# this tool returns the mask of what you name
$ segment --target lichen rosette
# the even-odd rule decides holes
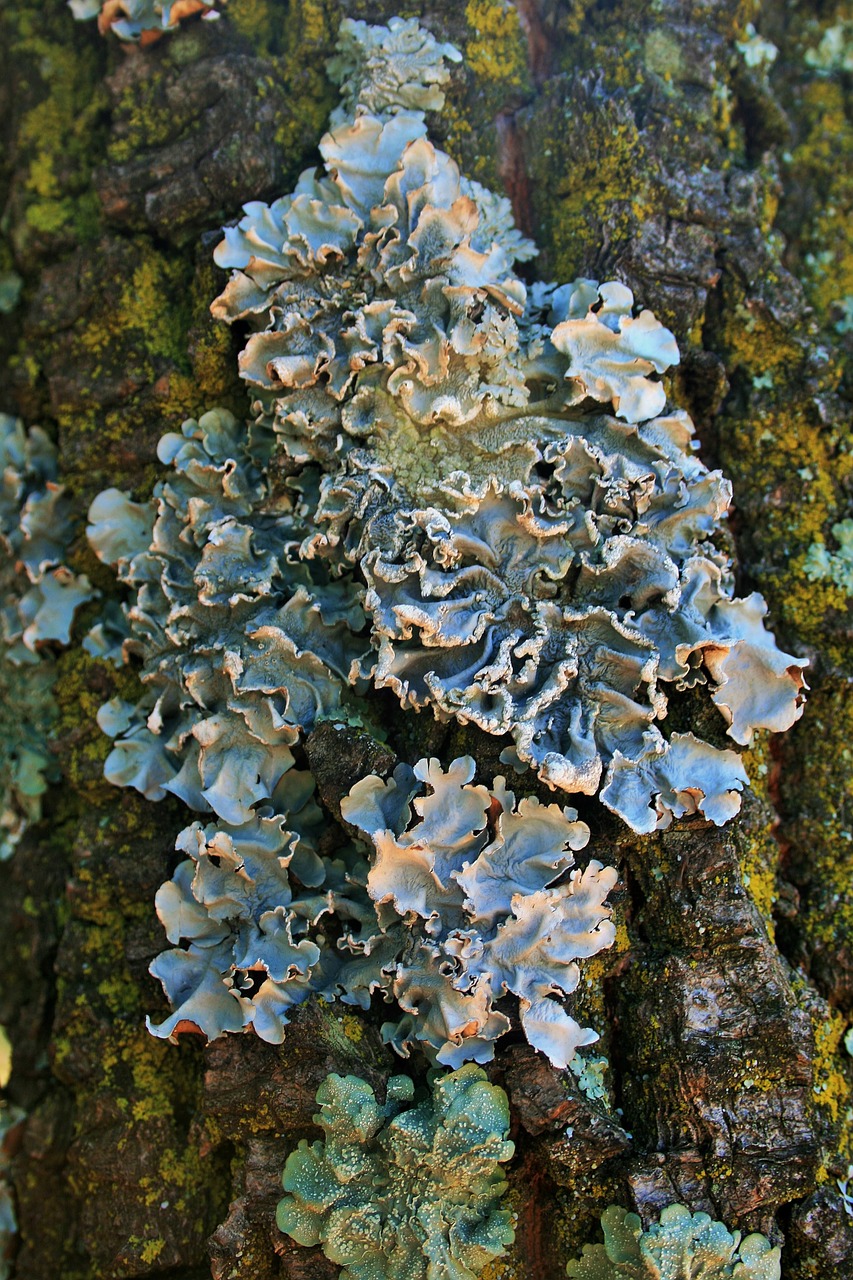
[[[636,831],[647,831],[693,811],[722,824],[737,811],[746,777],[737,752],[719,749],[689,734],[663,733],[670,690],[705,684],[737,744],[748,744],[757,728],[786,729],[800,714],[805,661],[778,650],[760,596],[734,597],[731,560],[714,542],[732,495],[727,480],[698,461],[691,420],[668,406],[661,375],[679,359],[674,337],[619,282],[525,286],[512,267],[532,250],[515,229],[507,204],[464,178],[453,161],[427,139],[423,109],[443,101],[438,75],[425,92],[406,95],[402,71],[377,85],[349,51],[363,39],[356,24],[344,23],[336,74],[344,79],[343,105],[319,146],[326,172],[305,171],[294,192],[269,206],[254,202],[216,251],[217,262],[233,272],[213,314],[250,327],[239,368],[254,397],[253,447],[276,450],[315,481],[316,502],[298,555],[362,586],[373,645],[360,674],[395,692],[404,706],[460,720],[514,740],[509,758],[566,792],[596,793]],[[391,25],[398,42],[412,24]]]
[[[582,1258],[568,1263],[566,1274],[574,1280],[662,1280],[781,1280],[781,1248],[773,1247],[764,1235],[755,1232],[744,1238],[739,1231],[730,1232],[725,1225],[702,1212],[692,1213],[685,1205],[671,1204],[662,1211],[659,1220],[644,1230],[639,1216],[615,1205],[608,1207],[600,1219],[605,1243],[584,1246]]]
[[[502,759],[563,794],[593,794],[640,833],[696,812],[721,825],[736,813],[747,778],[739,755],[686,732],[665,732],[671,692],[705,686],[735,744],[748,745],[757,729],[784,730],[801,714],[804,660],[782,652],[767,627],[761,596],[735,597],[733,566],[719,536],[732,495],[727,480],[700,462],[689,416],[668,404],[664,375],[680,358],[674,336],[618,282],[524,283],[514,268],[536,252],[515,226],[508,201],[468,179],[428,138],[425,111],[440,110],[455,53],[411,20],[393,19],[383,28],[345,20],[331,73],[343,93],[320,145],[323,167],[305,171],[292,193],[270,204],[251,202],[216,250],[216,262],[232,273],[212,312],[247,335],[238,366],[253,398],[249,426],[216,409],[162,439],[159,458],[170,470],[147,504],[110,489],[91,506],[90,541],[132,592],[122,615],[105,616],[86,642],[92,651],[141,661],[142,698],[103,707],[99,723],[116,739],[105,774],[155,800],[171,791],[204,817],[178,837],[185,858],[157,901],[173,949],[154,963],[174,1010],[158,1035],[195,1025],[209,1037],[247,1028],[278,1042],[291,1007],[314,992],[367,1008],[375,995],[398,1007],[383,1033],[402,1055],[416,1047],[444,1066],[489,1059],[516,1010],[528,1039],[561,1067],[594,1035],[569,1014],[580,962],[613,940],[606,899],[616,873],[594,861],[577,869],[569,852],[585,844],[575,811],[512,796],[504,779],[474,787],[472,762],[403,764],[392,780],[361,778],[341,807],[359,846],[322,846],[300,831],[299,745],[321,719],[347,720],[369,686],[393,691],[402,707],[468,723],[507,740]],[[433,821],[440,803],[457,812],[458,830]]]
[[[511,1158],[515,1146],[508,1140],[509,1112],[506,1094],[473,1065],[435,1079],[430,1094],[414,1103],[414,1083],[403,1075],[389,1079],[384,1104],[378,1103],[370,1084],[354,1076],[329,1075],[316,1093],[320,1110],[314,1119],[325,1135],[310,1145],[304,1139],[287,1160],[282,1182],[286,1193],[276,1212],[279,1228],[301,1245],[320,1245],[327,1257],[343,1267],[340,1280],[474,1280],[488,1263],[503,1254],[514,1237],[510,1211],[498,1207],[508,1184],[500,1165]]]

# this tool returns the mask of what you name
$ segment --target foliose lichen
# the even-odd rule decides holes
[[[293,770],[280,794],[242,826],[194,823],[178,837],[177,848],[188,856],[157,894],[156,909],[174,949],[156,958],[150,970],[161,982],[175,1012],[152,1032],[171,1039],[182,1030],[197,1029],[210,1038],[251,1027],[263,1040],[281,1042],[291,1009],[314,994],[367,1008],[374,992],[398,1006],[402,1016],[383,1024],[383,1038],[405,1057],[417,1046],[432,1060],[451,1067],[493,1058],[496,1039],[510,1029],[510,1018],[494,1006],[508,994],[517,996],[525,1036],[557,1066],[566,1066],[577,1047],[598,1038],[568,1015],[561,1001],[578,987],[578,961],[611,946],[615,932],[604,900],[616,881],[616,871],[592,860],[585,869],[570,871],[590,832],[573,811],[527,798],[518,804],[501,777],[490,788],[471,785],[475,762],[461,757],[444,772],[436,759],[398,768],[388,783],[373,775],[359,782],[342,802],[342,815],[374,845],[370,862],[351,844],[338,849],[334,858],[317,853],[324,820],[312,797],[311,775]],[[274,810],[291,806],[284,817]]]
[[[372,652],[355,673],[395,692],[403,705],[470,722],[490,733],[513,735],[516,760],[533,765],[547,784],[572,792],[596,793],[638,831],[698,810],[720,823],[736,812],[745,778],[738,757],[686,735],[666,737],[659,727],[668,707],[664,686],[708,685],[736,743],[747,744],[756,728],[783,729],[800,716],[803,660],[781,653],[765,626],[762,598],[735,599],[730,560],[712,541],[731,499],[729,483],[696,459],[692,424],[682,411],[666,412],[666,391],[658,377],[679,359],[674,337],[617,282],[524,286],[511,264],[530,249],[484,190],[471,184],[427,138],[424,119],[388,77],[366,84],[346,54],[332,68],[346,82],[343,107],[320,144],[326,174],[305,171],[293,194],[271,204],[250,203],[214,255],[233,274],[212,312],[251,329],[239,366],[254,396],[252,440],[275,448],[302,477],[314,477],[313,532],[298,549],[303,561],[323,561],[364,595]],[[362,36],[344,23],[344,48]],[[371,37],[369,61],[378,57],[379,37]]]
[[[529,1040],[562,1066],[593,1034],[578,1027],[560,1003],[577,981],[576,960],[608,946],[613,932],[604,901],[616,874],[597,863],[568,872],[588,833],[571,811],[516,800],[499,778],[492,789],[471,786],[471,761],[403,766],[391,784],[364,778],[344,802],[343,815],[374,847],[370,862],[346,844],[324,859],[297,818],[306,795],[293,752],[320,719],[348,720],[348,700],[373,688],[393,690],[402,705],[513,738],[502,759],[565,792],[594,794],[638,832],[698,811],[721,825],[737,811],[747,778],[739,757],[686,732],[663,733],[668,687],[707,686],[736,743],[748,745],[756,728],[785,729],[801,714],[804,660],[780,652],[765,625],[762,597],[734,598],[732,563],[714,540],[732,496],[727,480],[698,461],[692,423],[683,411],[669,410],[662,376],[679,358],[674,337],[617,282],[525,285],[512,268],[536,251],[516,230],[508,202],[467,179],[427,138],[424,111],[441,108],[451,52],[411,20],[376,28],[345,20],[331,73],[342,85],[342,103],[320,145],[326,173],[306,170],[293,193],[269,205],[254,201],[214,254],[232,274],[212,313],[250,329],[239,368],[254,397],[249,429],[219,409],[162,438],[158,456],[171,469],[147,504],[108,489],[91,506],[91,544],[134,593],[123,619],[106,619],[87,642],[94,651],[140,659],[144,694],[137,704],[113,700],[98,719],[115,740],[105,776],[157,800],[169,791],[217,821],[184,831],[177,845],[188,856],[157,901],[174,950],[154,963],[175,1011],[158,1035],[196,1026],[210,1036],[247,1027],[279,1041],[291,1006],[315,991],[366,1007],[375,991],[404,1011],[385,1035],[404,1054],[416,1043],[444,1065],[487,1059],[509,1022],[495,1002],[515,996]],[[469,827],[438,824],[436,794],[457,807]],[[541,834],[551,861],[533,846]]]
[[[194,823],[178,836],[177,849],[189,855],[157,893],[156,908],[170,942],[178,945],[154,959],[150,971],[162,984],[175,1012],[160,1025],[147,1024],[156,1036],[174,1039],[181,1030],[198,1030],[211,1040],[225,1033],[250,1029],[267,1042],[281,1043],[292,1008],[316,993],[331,1001],[342,989],[346,1001],[352,965],[335,941],[346,927],[359,933],[376,929],[375,912],[363,888],[368,868],[351,844],[337,851],[337,857],[319,857],[315,846],[326,821],[313,799],[313,781],[308,773],[295,771],[288,779],[286,815],[277,814],[273,806],[262,806],[248,823],[238,826]],[[379,978],[375,961],[370,973]]]
[[[36,664],[46,645],[69,643],[75,611],[82,604],[95,595],[85,575],[76,575],[62,563],[73,530],[71,504],[63,486],[57,483],[56,450],[47,434],[37,425],[26,432],[21,421],[4,414],[0,416],[0,467],[3,481],[0,490],[0,542],[5,552],[0,613],[0,637],[6,647],[5,659],[19,665]]]
[[[430,1095],[413,1106],[414,1084],[402,1075],[388,1081],[385,1105],[379,1105],[369,1084],[354,1076],[329,1075],[317,1092],[320,1111],[314,1118],[326,1137],[310,1145],[304,1139],[287,1160],[282,1182],[287,1194],[278,1207],[277,1219],[280,1229],[302,1245],[321,1245],[326,1256],[343,1267],[340,1280],[473,1280],[491,1260],[502,1255],[514,1237],[510,1213],[497,1207],[507,1184],[499,1165],[512,1157],[514,1147],[507,1139],[509,1113],[506,1095],[472,1065],[436,1078]]]
[[[172,469],[169,479],[157,484],[151,504],[135,503],[117,489],[102,491],[90,506],[89,540],[100,559],[117,567],[120,579],[135,591],[135,601],[125,609],[127,635],[122,647],[123,658],[140,657],[144,695],[136,706],[115,699],[102,709],[98,722],[117,742],[105,765],[105,777],[119,785],[131,785],[154,801],[171,791],[201,813],[212,811],[229,825],[253,822],[255,805],[269,801],[294,762],[291,748],[319,716],[332,717],[339,708],[350,670],[365,649],[356,636],[364,621],[358,598],[331,581],[323,565],[298,564],[295,550],[304,531],[299,490],[273,486],[247,452],[244,426],[224,410],[213,410],[161,439],[157,453]],[[88,641],[92,648],[103,644],[103,629]]]
[[[809,549],[803,566],[805,574],[811,581],[828,580],[835,584],[847,595],[853,595],[853,519],[846,519],[832,525],[832,535],[838,544],[837,551],[831,551],[822,543],[813,543]]]
[[[48,743],[55,717],[53,648],[69,643],[75,611],[94,594],[86,577],[76,575],[62,563],[72,530],[72,511],[63,487],[56,482],[56,451],[48,435],[38,426],[26,432],[20,420],[0,414],[0,544],[3,554],[0,566],[0,860],[10,857],[27,826],[41,817],[41,798],[58,774]]]
[[[212,17],[218,17],[218,11],[228,0],[217,0],[213,3],[206,3],[202,0],[67,0],[68,5],[77,21],[97,20],[98,30],[103,36],[111,31],[123,40],[150,42],[169,30],[176,28],[182,20],[197,14]]]
[[[804,56],[804,60],[807,66],[821,73],[828,74],[841,71],[846,72],[853,70],[853,21],[843,19],[825,30],[817,47],[807,50]]]
[[[585,1245],[582,1258],[567,1265],[567,1274],[575,1280],[736,1280],[779,1280],[781,1250],[757,1232],[742,1239],[740,1232],[729,1232],[723,1223],[714,1221],[705,1213],[692,1214],[684,1205],[673,1204],[664,1209],[659,1221],[644,1231],[639,1217],[617,1206],[610,1206],[601,1217],[605,1244]]]
[[[604,900],[617,881],[617,872],[592,859],[584,870],[573,870],[573,851],[585,847],[590,831],[573,810],[541,805],[534,797],[517,802],[501,777],[490,788],[472,785],[475,761],[465,756],[443,770],[437,760],[422,760],[412,769],[402,764],[388,783],[372,775],[356,784],[341,805],[342,816],[371,839],[375,852],[365,886],[376,907],[378,930],[348,944],[368,955],[385,953],[382,982],[406,1014],[397,1026],[388,1023],[382,1032],[400,1053],[420,1042],[440,1063],[456,1067],[468,1058],[486,1062],[494,1055],[494,1041],[511,1027],[509,1018],[494,1006],[509,992],[518,998],[521,1023],[528,1040],[558,1066],[566,1066],[578,1046],[597,1040],[596,1032],[581,1027],[564,1009],[560,998],[571,994],[579,983],[578,961],[611,946],[616,933]]]

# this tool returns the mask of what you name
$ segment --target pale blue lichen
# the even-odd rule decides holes
[[[122,645],[125,658],[141,658],[144,695],[136,705],[112,702],[99,713],[99,725],[117,741],[104,767],[107,778],[119,785],[132,785],[153,801],[172,791],[197,811],[213,812],[232,826],[252,821],[255,805],[267,803],[293,764],[292,748],[319,715],[334,719],[351,669],[365,648],[355,637],[364,622],[358,599],[330,580],[324,566],[298,566],[294,552],[305,532],[300,487],[277,489],[249,456],[244,427],[225,411],[215,409],[160,440],[159,458],[172,467],[170,478],[157,485],[151,503],[137,504],[116,489],[102,492],[90,507],[89,539],[100,559],[116,566],[120,579],[135,591],[135,600],[124,610],[129,634]],[[90,637],[90,647],[107,646],[105,632]]]
[[[841,20],[825,30],[817,47],[807,50],[804,56],[805,65],[822,74],[829,74],[837,72],[849,72],[853,70],[853,20]]]
[[[26,431],[20,421],[0,414],[0,625],[0,860],[10,857],[27,826],[41,816],[41,798],[59,774],[48,743],[55,717],[53,649],[69,642],[76,609],[94,595],[87,579],[71,572],[62,562],[73,531],[72,505],[63,487],[57,483],[56,451],[48,435],[38,426]]]
[[[594,1102],[602,1103],[608,1108],[610,1096],[606,1081],[606,1075],[609,1068],[609,1063],[606,1057],[591,1056],[577,1053],[568,1065],[585,1097]]]
[[[386,29],[345,22],[333,75],[343,83],[343,103],[319,147],[324,167],[305,171],[289,196],[247,205],[214,254],[232,274],[212,313],[249,329],[238,367],[254,398],[249,428],[217,410],[160,441],[160,459],[170,470],[147,505],[111,489],[91,509],[91,543],[134,593],[122,621],[104,619],[87,643],[94,652],[142,660],[143,698],[104,706],[98,720],[115,739],[106,776],[157,800],[169,791],[219,820],[205,828],[158,905],[176,949],[154,963],[175,1010],[162,1035],[194,1024],[210,1036],[247,1027],[279,1040],[289,1006],[316,990],[367,1007],[374,992],[403,1011],[385,1033],[401,1053],[418,1045],[447,1066],[488,1057],[509,1021],[497,1001],[517,1002],[528,1038],[562,1066],[588,1037],[562,1005],[576,981],[576,959],[605,947],[612,935],[604,900],[616,874],[596,863],[572,872],[566,849],[547,867],[522,834],[512,864],[488,874],[490,907],[473,880],[499,856],[482,809],[454,850],[429,845],[419,783],[447,792],[462,809],[487,798],[503,826],[534,832],[556,808],[516,802],[499,779],[491,791],[470,786],[469,764],[405,766],[392,785],[365,778],[344,802],[344,814],[373,845],[372,864],[333,857],[313,885],[294,869],[287,840],[278,852],[277,888],[260,903],[250,871],[222,905],[208,901],[204,868],[226,839],[236,848],[259,820],[287,824],[295,805],[294,752],[319,719],[351,719],[347,696],[388,687],[403,704],[513,738],[502,758],[566,792],[596,793],[637,832],[698,812],[721,825],[737,811],[747,778],[739,757],[685,733],[664,733],[668,689],[706,685],[736,744],[749,744],[756,729],[784,730],[801,715],[804,660],[781,652],[766,627],[761,597],[735,598],[731,561],[715,540],[732,496],[728,482],[697,460],[693,425],[683,411],[668,411],[663,375],[679,358],[674,336],[618,282],[525,285],[513,268],[534,251],[513,225],[507,202],[464,178],[453,161],[428,141],[425,111],[441,109],[450,51],[412,22],[393,21]],[[301,908],[303,890],[323,886],[323,920]],[[567,810],[547,822],[573,826]]]
[[[143,43],[178,26],[183,19],[198,14],[212,18],[218,17],[218,11],[228,0],[213,0],[212,4],[200,0],[66,0],[76,21],[86,21],[97,19],[98,32],[105,34],[111,31],[123,40],[137,41],[141,39]]]
[[[385,1104],[378,1103],[371,1085],[356,1077],[329,1075],[316,1094],[321,1111],[314,1118],[325,1138],[310,1145],[304,1139],[287,1160],[282,1183],[287,1194],[278,1206],[277,1226],[302,1246],[320,1245],[328,1258],[343,1267],[340,1280],[474,1280],[491,1260],[502,1255],[514,1237],[510,1213],[498,1207],[507,1184],[500,1165],[512,1157],[514,1146],[507,1138],[510,1111],[503,1090],[490,1084],[481,1070],[471,1065],[434,1080],[430,1095],[411,1106],[416,1094],[411,1080],[399,1075],[388,1080]]]
[[[330,79],[340,87],[341,102],[329,118],[332,126],[346,123],[359,112],[379,116],[385,113],[422,114],[429,110],[440,110],[444,103],[443,89],[449,84],[450,74],[445,62],[461,62],[461,54],[453,45],[439,42],[415,19],[391,17],[386,26],[372,26],[364,22],[345,18],[340,25],[336,55],[326,64]]]
[[[188,856],[158,892],[155,905],[168,938],[176,947],[153,960],[151,972],[161,983],[175,1012],[159,1025],[147,1021],[155,1036],[174,1039],[181,1030],[196,1029],[212,1040],[225,1033],[252,1029],[266,1042],[281,1043],[291,1010],[313,995],[335,998],[347,960],[333,940],[345,927],[359,932],[376,919],[363,887],[367,866],[351,846],[340,848],[335,856],[319,857],[315,848],[326,821],[313,798],[313,781],[307,773],[295,771],[287,779],[286,793],[273,799],[283,814],[264,806],[243,826],[194,823],[179,835],[177,849]]]
[[[835,330],[838,334],[843,336],[849,333],[853,333],[853,295],[847,295],[835,304],[841,312],[841,316],[834,326]]]
[[[732,1233],[720,1222],[715,1222],[705,1213],[692,1214],[685,1206],[674,1204],[664,1209],[658,1222],[644,1232],[640,1217],[617,1206],[610,1206],[601,1217],[604,1244],[584,1246],[582,1259],[568,1263],[567,1274],[575,1280],[779,1280],[781,1273],[780,1248],[771,1246],[765,1236],[756,1233],[743,1238],[738,1230]]]
[[[445,1066],[492,1059],[496,1040],[512,1027],[509,1017],[494,1006],[507,994],[516,996],[526,1038],[560,1067],[570,1061],[577,1046],[597,1040],[596,1032],[578,1025],[562,1005],[579,985],[579,961],[612,945],[614,929],[605,900],[617,873],[593,860],[582,870],[573,870],[574,852],[586,845],[590,831],[572,810],[516,799],[500,777],[491,789],[470,785],[474,761],[464,757],[443,771],[436,760],[399,768],[387,784],[374,775],[360,781],[342,803],[342,813],[375,847],[370,863],[350,844],[325,857],[317,856],[318,837],[325,821],[311,798],[311,776],[294,770],[271,801],[242,826],[194,823],[179,836],[177,849],[188,856],[157,894],[157,912],[175,949],[158,956],[151,966],[175,1012],[151,1031],[168,1039],[193,1027],[209,1038],[251,1027],[264,1041],[281,1042],[291,1009],[314,994],[367,1008],[374,993],[398,1006],[398,1018],[383,1025],[383,1037],[404,1057],[417,1047]]]
[[[734,599],[730,560],[711,541],[729,506],[731,488],[696,459],[692,425],[684,413],[668,414],[661,374],[679,359],[674,337],[617,282],[525,286],[512,269],[520,247],[507,222],[490,222],[487,194],[463,181],[454,163],[427,140],[423,109],[440,105],[440,82],[413,56],[412,98],[407,97],[405,59],[380,74],[388,31],[346,27],[341,66],[355,69],[333,128],[319,143],[326,173],[306,170],[293,193],[268,206],[254,202],[216,250],[216,261],[233,274],[212,312],[251,329],[239,366],[255,397],[253,440],[274,443],[293,469],[321,476],[300,557],[323,561],[360,592],[372,629],[372,652],[357,673],[396,693],[402,704],[513,736],[515,760],[533,765],[547,784],[572,792],[596,792],[637,831],[668,824],[673,815],[699,811],[721,823],[735,813],[746,778],[737,754],[662,733],[667,685],[707,684],[737,743],[747,744],[756,728],[785,729],[800,715],[803,660],[781,653],[764,625],[761,597]],[[351,52],[357,40],[365,45],[361,63]]]
[[[750,68],[764,70],[770,67],[775,62],[779,52],[777,46],[758,33],[752,23],[747,23],[745,30],[745,39],[736,42],[736,47],[740,53],[746,65]]]
[[[341,805],[342,816],[371,840],[375,851],[365,887],[376,906],[378,929],[348,943],[368,956],[393,946],[382,967],[383,983],[406,1014],[399,1024],[387,1023],[382,1033],[401,1054],[418,1044],[444,1065],[457,1066],[469,1059],[483,1062],[493,1057],[495,1040],[510,1029],[510,1019],[494,1006],[506,993],[518,997],[521,1025],[529,1041],[559,1067],[567,1065],[578,1046],[597,1040],[596,1032],[579,1026],[562,1004],[578,988],[579,961],[611,946],[616,933],[604,900],[617,881],[617,872],[592,859],[584,870],[573,870],[574,852],[586,846],[590,831],[573,810],[527,798],[518,803],[502,777],[489,788],[472,784],[475,762],[466,756],[443,770],[437,760],[421,760],[413,769],[400,765],[388,783],[372,775],[356,784]]]

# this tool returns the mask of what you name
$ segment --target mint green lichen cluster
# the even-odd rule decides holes
[[[316,1094],[321,1110],[314,1118],[326,1136],[310,1145],[304,1139],[287,1160],[282,1181],[287,1194],[278,1206],[277,1221],[280,1229],[302,1245],[321,1245],[326,1256],[343,1267],[339,1280],[474,1280],[491,1260],[501,1255],[514,1238],[510,1213],[497,1207],[507,1185],[500,1165],[512,1157],[514,1146],[507,1138],[510,1117],[505,1093],[488,1082],[482,1069],[469,1065],[435,1080],[430,1095],[413,1106],[414,1086],[409,1077],[397,1076],[388,1081],[385,1104],[379,1104],[370,1085],[357,1077],[329,1075]]]
[[[828,580],[841,589],[848,596],[853,595],[853,519],[846,519],[832,525],[832,534],[838,545],[837,551],[831,551],[822,543],[815,543],[809,548],[804,565],[804,570],[810,581]]]
[[[605,1243],[584,1247],[582,1259],[568,1263],[566,1274],[574,1280],[780,1280],[780,1250],[759,1233],[742,1238],[740,1232],[729,1232],[723,1223],[714,1221],[705,1213],[692,1214],[685,1206],[674,1204],[663,1210],[659,1221],[644,1232],[640,1217],[617,1206],[610,1206],[600,1219]]]

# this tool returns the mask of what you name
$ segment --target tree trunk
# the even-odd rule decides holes
[[[785,737],[762,736],[745,760],[753,784],[739,817],[720,830],[693,818],[652,837],[635,837],[595,802],[585,806],[594,855],[619,866],[616,946],[587,964],[576,1007],[601,1034],[605,1087],[596,1101],[521,1042],[499,1047],[490,1074],[509,1094],[517,1152],[509,1174],[517,1242],[492,1279],[558,1280],[611,1202],[638,1210],[647,1222],[674,1200],[781,1244],[785,1278],[853,1276],[853,1222],[836,1186],[853,1160],[852,1064],[842,1038],[853,1013],[853,828],[849,827],[853,700],[850,600],[839,585],[807,576],[806,555],[849,512],[852,446],[849,407],[851,257],[849,77],[810,52],[840,19],[831,3],[727,0],[471,0],[416,9],[426,26],[465,54],[432,134],[470,176],[510,195],[519,225],[539,243],[538,279],[618,278],[676,334],[683,355],[672,386],[697,423],[704,461],[730,476],[736,496],[731,531],[741,593],[763,592],[782,648],[810,658],[805,716]],[[16,1280],[111,1280],[115,1277],[334,1278],[337,1267],[278,1233],[273,1219],[284,1161],[301,1137],[313,1137],[314,1092],[329,1071],[358,1073],[378,1086],[400,1065],[378,1039],[378,1019],[329,1004],[302,1007],[280,1048],[248,1035],[173,1047],[149,1036],[143,1018],[166,1007],[147,965],[165,944],[152,899],[175,865],[174,836],[185,822],[178,802],[151,803],[102,779],[109,744],[94,722],[99,705],[135,681],[79,647],[97,606],[79,616],[74,644],[57,656],[57,780],[9,863],[0,908],[1,1022],[13,1047],[8,1102],[26,1115],[7,1137],[18,1231],[9,1265]],[[68,562],[109,597],[119,590],[84,539],[84,512],[97,491],[112,484],[144,499],[159,476],[157,438],[216,404],[246,415],[235,338],[207,310],[225,281],[211,257],[220,229],[246,201],[280,196],[312,162],[335,94],[323,71],[343,15],[387,22],[397,6],[317,0],[231,0],[220,22],[193,21],[145,49],[100,36],[62,5],[19,0],[0,11],[4,143],[0,276],[23,280],[20,301],[0,318],[0,351],[8,369],[0,409],[50,431],[81,522]],[[307,744],[322,800],[330,807],[372,766],[355,731],[342,751]],[[408,727],[412,756],[467,749],[491,777],[497,751],[485,734],[416,717]],[[718,734],[710,712],[685,692],[671,710],[678,725]],[[779,56],[761,61],[745,27],[753,19]]]

